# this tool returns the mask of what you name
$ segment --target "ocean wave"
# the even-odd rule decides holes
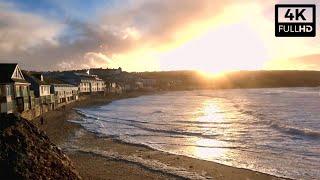
[[[177,135],[191,136],[209,138],[213,138],[219,135],[208,135],[201,133],[185,131],[180,131],[161,129],[151,128],[143,126],[141,125],[144,124],[155,125],[159,126],[170,125],[174,126],[178,124],[159,123],[155,123],[144,121],[139,121],[137,120],[120,118],[107,116],[100,116],[98,117],[94,115],[88,114],[80,110],[76,110],[80,115],[84,117],[83,119],[92,119],[110,123],[117,124],[121,124],[141,129],[146,131],[153,132],[163,133]],[[186,125],[186,127],[196,127],[186,123],[191,123],[189,122],[184,122]],[[203,124],[201,123],[207,124],[211,124],[213,123],[198,122],[193,124]],[[89,123],[86,121],[84,122],[78,121],[74,123]],[[220,122],[219,122],[219,124],[224,124]],[[227,121],[225,124],[229,124]],[[180,122],[178,121],[172,121],[175,122]],[[112,121],[115,120],[117,121]]]
[[[274,95],[281,94],[285,94],[283,93],[290,94],[316,94],[320,92],[318,91],[320,90],[316,89],[312,91],[300,90],[278,90],[267,92],[262,93],[265,94]]]
[[[154,114],[159,114],[160,113],[161,114],[165,112],[158,110],[151,113]]]
[[[94,149],[90,149],[78,148],[80,149],[75,149],[75,151],[91,154],[98,156],[100,156],[114,160],[119,161],[121,161],[134,164],[146,169],[158,172],[172,176],[176,178],[189,179],[201,180],[212,179],[212,177],[201,175],[195,172],[190,172],[183,168],[170,166],[161,162],[157,160],[154,160],[144,159],[140,157],[133,155],[134,156],[122,155],[120,154],[115,152],[98,150]]]
[[[182,124],[199,124],[203,125],[218,124],[230,124],[233,122],[217,122],[201,121],[185,120],[175,120],[177,121],[173,121],[171,122]]]
[[[298,135],[313,138],[320,138],[320,133],[319,131],[315,131],[310,129],[303,128],[303,129],[295,127],[290,126],[280,125],[272,122],[271,127],[284,133],[290,134],[293,135]]]
[[[175,135],[179,135],[190,136],[195,137],[208,138],[210,139],[215,138],[220,135],[212,135],[204,134],[200,132],[182,131],[178,130],[162,129],[152,128],[139,125],[135,124],[122,123],[122,124],[135,127],[135,128],[139,128],[139,129],[154,133],[161,133]]]
[[[205,97],[219,99],[227,99],[229,98],[219,95],[215,95],[203,94],[199,94],[195,96]]]
[[[133,127],[150,132],[157,133],[161,133],[175,135],[180,135],[197,137],[208,138],[214,138],[218,136],[219,135],[209,135],[198,132],[182,131],[177,130],[161,129],[147,127],[140,124],[134,123],[133,124],[131,120],[127,120],[116,118],[112,118],[115,119],[122,120],[119,122],[118,120],[117,122],[108,120],[106,119],[101,118],[98,120],[102,121],[117,124],[122,124],[124,125]],[[89,116],[92,118],[89,114],[88,116],[86,113],[86,118]],[[163,124],[161,125],[166,125],[164,124]]]
[[[219,96],[216,95],[213,95],[203,94],[197,94],[197,96],[206,97],[214,98]]]
[[[278,95],[284,93],[282,92],[264,92],[261,94],[272,95]]]
[[[75,109],[78,114],[83,117],[88,118],[94,119],[97,120],[106,121],[106,119],[111,119],[125,121],[131,122],[142,123],[150,123],[146,121],[141,121],[130,119],[119,118],[115,117],[107,116],[99,116],[87,113],[84,112],[79,109]],[[163,125],[162,123],[161,125]]]
[[[159,134],[128,134],[125,136],[136,137],[159,137],[164,138],[162,137],[177,138],[186,138],[185,136],[181,135],[171,135],[167,134],[169,135]]]
[[[99,116],[98,118],[97,116],[86,113],[79,109],[74,109],[79,115],[85,118],[90,118],[94,119],[99,120]]]
[[[208,146],[204,145],[190,144],[183,144],[169,143],[165,143],[151,142],[147,142],[147,144],[154,145],[165,145],[176,146],[183,147],[181,146],[190,147],[194,147],[205,148],[209,148],[216,149],[214,148],[221,149],[241,149],[246,147],[240,146]]]

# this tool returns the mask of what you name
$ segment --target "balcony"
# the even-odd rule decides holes
[[[55,96],[52,94],[48,95],[46,97],[46,102],[49,103],[54,103],[55,101]]]
[[[52,94],[45,96],[41,96],[40,99],[40,103],[43,104],[50,104],[55,102],[55,96]]]

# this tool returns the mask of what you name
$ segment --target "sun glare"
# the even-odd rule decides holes
[[[181,69],[192,69],[202,71],[207,73],[207,75],[228,71],[245,70],[254,70],[261,69],[263,65],[268,58],[268,53],[263,44],[264,43],[254,31],[245,23],[242,24],[230,25],[213,30],[204,35],[178,47],[170,51],[162,53],[159,58],[160,59],[161,69],[175,69],[178,67]],[[247,41],[246,45],[243,44]]]
[[[210,71],[200,70],[195,71],[197,72],[199,76],[205,79],[210,79],[219,78],[223,76],[228,72],[230,71]]]

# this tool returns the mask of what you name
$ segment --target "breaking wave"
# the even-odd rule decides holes
[[[311,138],[320,138],[320,132],[311,130],[312,129],[305,129],[307,128],[301,129],[295,127],[282,125],[281,125],[273,123],[271,126],[273,128],[274,128],[279,131],[285,133],[292,135],[296,135],[303,136]]]

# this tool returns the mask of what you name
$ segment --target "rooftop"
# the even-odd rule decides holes
[[[1,74],[0,79],[0,83],[8,83],[19,82],[26,83],[28,82],[22,79],[13,79],[12,76],[15,70],[18,65],[17,63],[0,63],[0,70]]]

